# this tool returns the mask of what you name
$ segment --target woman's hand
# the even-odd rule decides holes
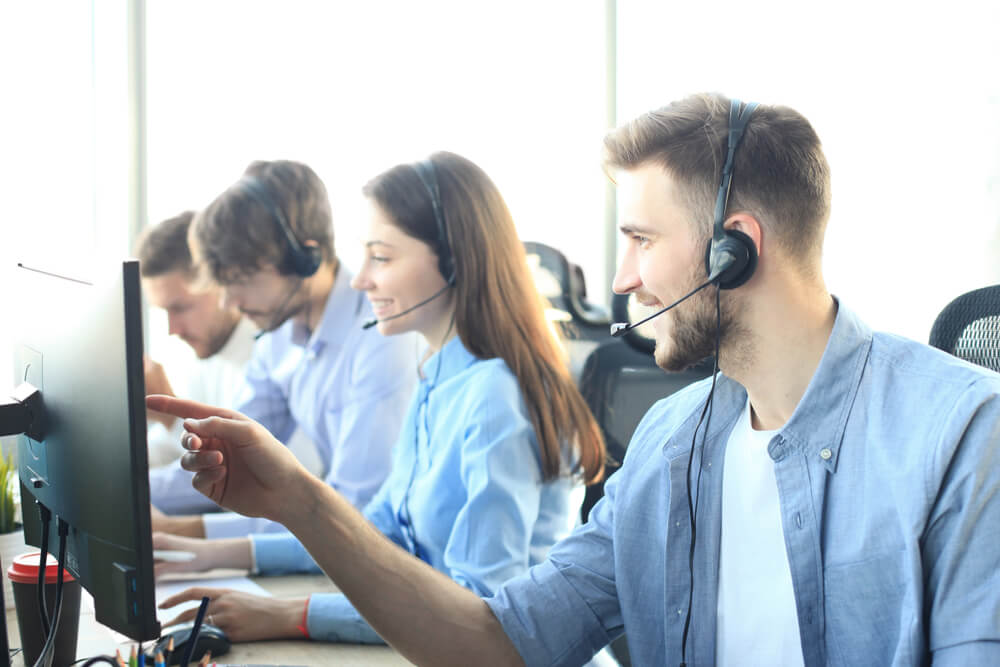
[[[193,587],[169,598],[159,605],[162,610],[186,601],[199,601],[204,597],[211,598],[203,621],[222,629],[231,641],[238,642],[271,639],[293,638],[302,639],[306,637],[306,631],[298,629],[303,622],[308,598],[278,599],[258,596],[228,589]],[[197,613],[197,607],[182,612],[163,626],[194,620]]]
[[[249,538],[233,538],[212,540],[184,537],[163,533],[153,533],[152,540],[154,550],[182,551],[195,554],[195,559],[188,561],[155,561],[154,573],[157,578],[165,574],[184,572],[198,572],[221,568],[229,568],[247,570],[251,568],[251,544]]]
[[[294,497],[294,492],[303,489],[311,476],[288,449],[259,424],[237,412],[157,394],[146,398],[148,408],[183,418],[186,432],[181,443],[189,452],[182,457],[182,468],[196,473],[192,481],[194,487],[221,506],[248,516],[260,516],[281,522],[291,513],[301,512],[302,499]]]

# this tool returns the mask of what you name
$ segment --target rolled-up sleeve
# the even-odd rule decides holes
[[[614,494],[621,475],[614,475],[607,483],[605,497],[595,507],[588,522],[579,528],[569,537],[555,546],[547,560],[500,587],[495,596],[485,600],[526,663],[532,665],[583,664],[621,632],[623,627],[621,611],[616,591],[614,550],[612,546]]]

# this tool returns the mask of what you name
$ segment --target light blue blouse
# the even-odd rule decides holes
[[[551,546],[571,530],[577,509],[569,502],[573,483],[567,476],[543,484],[536,435],[522,398],[517,379],[501,359],[480,360],[473,356],[456,336],[424,364],[424,376],[410,405],[395,449],[391,474],[364,511],[367,518],[392,541],[479,595],[489,595],[502,583],[544,560]],[[341,594],[318,594],[311,596],[306,624],[311,638],[332,641],[371,643],[382,641]],[[318,570],[301,544],[288,534],[252,536],[254,555],[259,573]]]

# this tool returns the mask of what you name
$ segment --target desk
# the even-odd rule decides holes
[[[227,663],[306,665],[310,666],[333,665],[349,667],[392,667],[411,664],[390,647],[340,644],[302,640],[274,640],[233,644],[229,652],[219,658]],[[103,654],[113,654],[117,648],[124,647],[121,653],[126,654],[132,643],[118,644],[111,631],[96,621],[91,603],[82,599],[77,653],[80,658]],[[336,587],[323,575],[296,575],[272,577],[253,577],[255,582],[275,596],[291,596],[322,592],[336,592]],[[10,583],[4,571],[4,596],[9,648],[17,648],[21,646]],[[5,569],[14,556],[29,549],[11,535],[0,537],[0,556]],[[25,665],[19,653],[11,663],[16,667]],[[169,613],[160,617],[161,622],[170,619]],[[82,598],[88,597],[87,591],[82,591]],[[225,574],[245,574],[231,571]]]

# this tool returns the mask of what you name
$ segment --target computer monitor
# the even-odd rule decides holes
[[[125,261],[105,280],[90,282],[21,265],[15,269],[16,309],[3,319],[14,332],[14,386],[38,388],[44,407],[44,424],[27,429],[40,440],[22,434],[17,441],[25,540],[28,545],[42,546],[42,525],[36,501],[52,511],[47,547],[54,555],[59,544],[57,516],[69,525],[64,565],[93,597],[97,621],[139,642],[159,637],[160,626],[156,617],[148,473],[140,281],[138,261]]]

